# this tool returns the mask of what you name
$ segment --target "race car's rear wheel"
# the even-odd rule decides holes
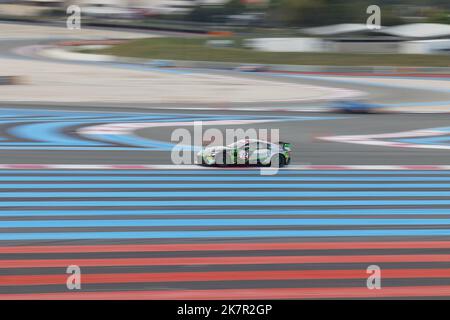
[[[291,161],[291,157],[287,157],[289,158],[285,160],[285,165],[289,165]]]

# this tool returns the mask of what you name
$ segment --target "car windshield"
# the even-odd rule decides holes
[[[238,141],[228,145],[228,147],[233,148],[240,148],[244,146],[248,141],[244,140],[240,140]]]
[[[255,141],[251,142],[247,140],[240,140],[236,142],[228,145],[228,147],[233,148],[237,148],[239,149],[245,146],[247,147],[247,145],[249,149],[271,149],[270,144],[264,143],[265,142]]]

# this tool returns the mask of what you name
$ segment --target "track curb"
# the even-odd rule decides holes
[[[41,169],[93,169],[116,170],[157,170],[164,169],[187,170],[201,170],[205,169],[210,170],[259,170],[262,168],[254,167],[231,167],[225,168],[209,167],[205,167],[197,165],[186,165],[144,164],[113,164],[109,165],[103,164],[0,164],[0,169],[22,170]],[[431,170],[450,170],[450,165],[290,165],[279,170]]]

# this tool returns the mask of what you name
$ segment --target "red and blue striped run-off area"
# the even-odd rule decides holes
[[[262,176],[258,169],[173,169],[118,166],[106,169],[80,165],[67,168],[11,165],[0,167],[0,299],[240,299],[450,297],[450,169],[427,166],[389,170],[323,168],[283,169],[275,176]],[[72,264],[81,268],[81,290],[68,290],[66,270]],[[370,264],[381,268],[381,289],[370,290],[366,287]]]

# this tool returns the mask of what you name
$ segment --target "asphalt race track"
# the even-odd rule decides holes
[[[450,171],[334,170],[285,170],[275,176],[261,176],[258,170],[216,170],[64,169],[23,169],[1,170],[0,255],[1,259],[0,298],[141,298],[160,299],[223,298],[305,298],[431,296],[447,296],[450,292],[449,217]],[[68,292],[65,283],[67,276],[65,270],[70,265],[78,265],[82,271],[82,292]],[[382,268],[382,290],[366,289],[367,268],[370,264]]]
[[[63,105],[27,105],[18,103],[0,105],[0,299],[106,299],[226,299],[450,297],[450,127],[448,114],[375,114],[371,115],[288,111],[283,103],[279,104],[281,111],[251,111],[252,105],[235,105],[232,110],[193,110],[182,104],[170,107],[150,105],[111,106]],[[274,175],[262,175],[258,168],[206,168],[194,165],[172,165],[171,151],[175,143],[170,137],[175,128],[190,129],[196,120],[204,123],[204,129],[279,129],[280,139],[293,143],[293,164]],[[341,86],[369,92],[369,101],[399,104],[450,100],[447,92],[413,91],[404,88],[372,86],[347,82]],[[82,290],[67,290],[67,267],[72,264],[81,267]],[[372,265],[382,268],[381,289],[369,290],[367,286],[367,268]],[[317,84],[331,83],[329,79],[286,78],[286,80]],[[270,78],[275,75],[246,75],[242,76]]]
[[[89,111],[59,110],[54,107],[46,109],[15,106],[0,108],[4,115],[0,131],[6,139],[0,140],[0,147],[2,151],[2,163],[49,163],[49,157],[53,163],[70,164],[84,163],[99,164],[171,164],[171,150],[177,142],[171,140],[171,133],[178,128],[185,128],[193,133],[193,121],[203,121],[203,132],[212,127],[219,129],[225,134],[225,129],[278,129],[281,140],[290,142],[294,145],[293,164],[388,165],[429,165],[450,164],[449,152],[439,146],[446,145],[445,135],[442,143],[438,142],[434,144],[435,148],[406,148],[377,146],[329,141],[320,138],[332,136],[392,133],[425,129],[444,128],[449,124],[448,115],[434,114],[394,114],[358,115],[323,113],[253,112],[197,111],[184,111],[153,109],[143,109],[132,111],[125,109],[110,111],[100,108]],[[114,135],[101,133],[86,135],[79,132],[106,122],[119,124],[140,123],[145,122],[146,127],[139,128],[132,132],[115,132]],[[208,125],[206,121],[226,121],[226,125]],[[260,123],[244,123],[251,120],[265,121]],[[423,139],[427,137],[417,137],[418,144]],[[165,122],[164,127],[159,124]]]
[[[209,112],[205,113],[152,110],[109,112],[99,109],[90,112],[18,107],[2,109],[2,163],[10,165],[0,169],[0,220],[1,298],[150,298],[299,298],[448,296],[450,292],[449,228],[450,170],[447,150],[375,146],[320,140],[324,136],[357,135],[445,127],[449,121],[439,115],[375,115],[252,113]],[[208,169],[189,166],[185,169],[171,165],[170,151],[173,146],[169,135],[176,126],[138,129],[135,134],[103,134],[97,126],[107,123],[148,123],[199,121],[247,121],[263,119],[268,122],[257,123],[257,128],[279,128],[282,139],[292,142],[295,148],[292,167],[272,176],[262,176],[258,169]],[[80,266],[82,273],[82,292],[68,291],[66,287],[68,265]],[[382,291],[366,289],[367,269],[370,265],[378,265],[383,271]],[[362,169],[338,169],[332,165],[360,165]],[[253,125],[222,125],[228,129]],[[385,169],[375,170],[377,165],[386,165]]]

